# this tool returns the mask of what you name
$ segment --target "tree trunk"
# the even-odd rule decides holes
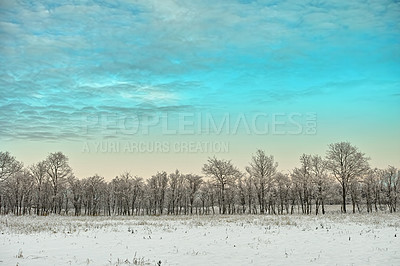
[[[222,196],[221,194],[222,198],[222,213],[225,214],[226,214],[226,210],[225,199],[225,187],[223,183],[222,185],[221,190]]]
[[[346,189],[344,184],[342,184],[342,212],[345,213],[346,213]]]

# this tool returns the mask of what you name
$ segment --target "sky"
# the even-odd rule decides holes
[[[249,0],[229,1],[116,0],[70,1],[29,1],[1,0],[0,5],[0,150],[9,152],[27,165],[43,160],[49,153],[61,151],[67,155],[76,176],[82,178],[98,174],[110,179],[126,171],[146,178],[160,171],[173,172],[176,168],[184,172],[200,174],[202,166],[210,156],[230,160],[243,171],[258,148],[275,157],[281,171],[288,172],[299,164],[301,153],[325,155],[329,143],[349,141],[371,158],[371,166],[383,168],[389,165],[400,166],[400,1],[369,1],[253,1]]]

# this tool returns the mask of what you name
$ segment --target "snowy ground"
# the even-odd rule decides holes
[[[155,217],[71,217],[54,216],[44,217],[27,216],[23,217],[0,216],[0,265],[123,265],[127,264],[142,265],[156,265],[160,260],[162,265],[332,265],[400,265],[400,214],[346,214],[329,214],[324,216],[306,215],[280,216],[241,215],[233,216]]]

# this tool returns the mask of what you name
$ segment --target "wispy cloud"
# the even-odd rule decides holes
[[[197,108],[225,108],[236,105],[262,105],[267,101],[276,102],[319,95],[330,89],[326,85],[335,82],[348,84],[349,80],[375,81],[386,80],[397,84],[399,75],[400,5],[395,1],[221,1],[147,1],[24,1],[2,0],[0,6],[0,138],[53,139],[61,138],[78,139],[82,137],[79,130],[79,119],[83,114],[120,113],[134,110],[148,113],[163,110],[179,111]],[[397,95],[398,90],[392,86],[386,95]],[[330,86],[334,92],[342,86]],[[346,86],[349,91],[354,86]]]

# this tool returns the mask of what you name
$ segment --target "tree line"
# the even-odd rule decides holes
[[[42,161],[26,167],[8,152],[0,152],[0,213],[20,215],[30,214],[43,215],[54,214],[77,215],[166,215],[243,214],[291,214],[295,213],[312,214],[325,214],[325,205],[330,204],[341,204],[341,211],[346,213],[348,204],[352,207],[352,212],[370,212],[385,211],[396,212],[400,188],[400,170],[390,165],[385,169],[370,168],[368,157],[349,142],[340,142],[329,145],[325,156],[304,154],[299,157],[299,166],[288,173],[278,171],[278,164],[272,155],[268,155],[261,149],[251,156],[248,166],[242,172],[231,161],[214,157],[208,159],[202,167],[202,175],[181,173],[178,169],[174,173],[159,172],[147,179],[133,175],[127,171],[108,182],[99,175],[78,179],[73,173],[66,156],[61,152],[51,153]]]

